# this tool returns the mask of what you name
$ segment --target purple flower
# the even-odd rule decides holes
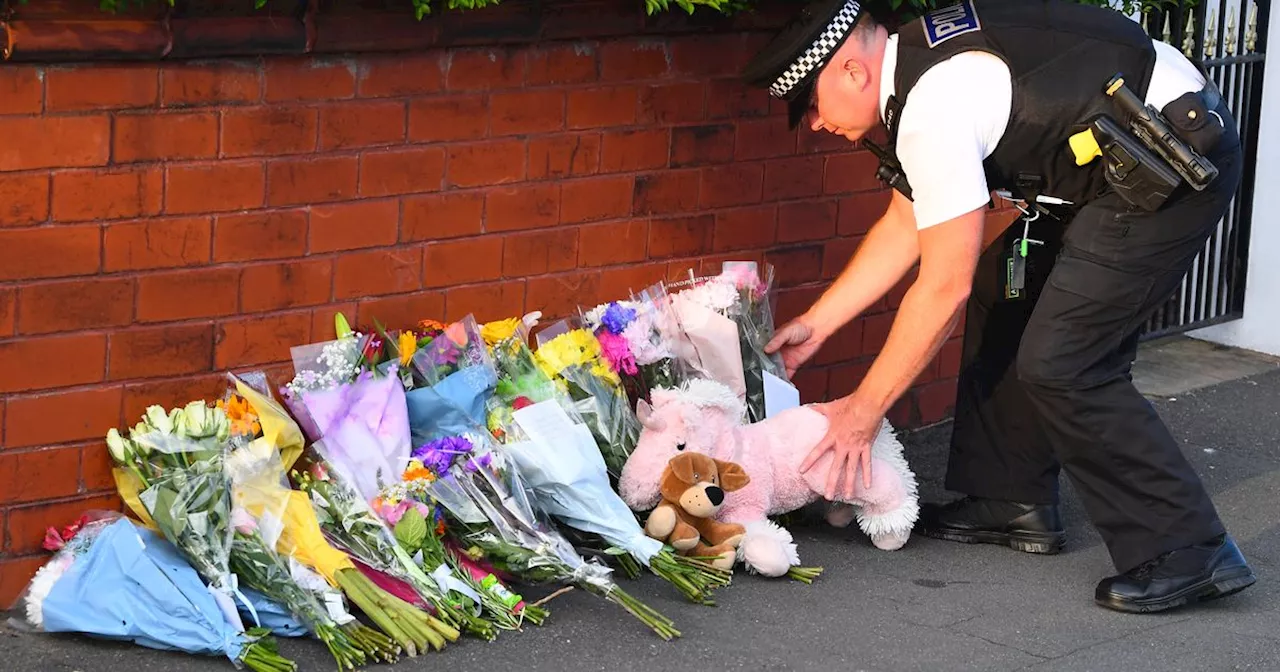
[[[425,468],[438,475],[446,473],[457,456],[469,454],[472,450],[472,445],[466,438],[458,436],[451,436],[431,441],[413,450],[411,456],[416,459],[420,460]]]
[[[433,364],[437,367],[442,367],[454,364],[457,362],[459,354],[459,348],[447,338],[443,337],[435,337],[426,347],[427,352]]]
[[[482,468],[487,468],[491,465],[492,459],[492,453],[486,453],[478,458],[473,458],[467,461],[466,469],[471,472],[475,472]]]
[[[601,324],[611,333],[616,335],[622,333],[625,328],[636,318],[636,311],[632,308],[623,306],[616,302],[611,302],[601,316]]]

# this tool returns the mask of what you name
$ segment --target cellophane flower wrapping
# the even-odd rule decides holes
[[[612,484],[616,483],[627,460],[639,439],[640,423],[618,376],[604,358],[600,340],[577,321],[566,320],[555,324],[538,334],[539,346],[533,355],[540,368],[552,379],[561,381],[573,402],[576,411],[590,430],[604,459]]]
[[[292,549],[294,545],[280,542],[286,526],[289,489],[280,452],[267,436],[255,434],[241,434],[227,460],[227,470],[233,485],[233,528],[232,569],[248,586],[285,606],[314,633],[320,628],[341,626],[353,621],[340,592],[291,553],[281,553],[280,548]],[[244,423],[257,423],[256,417],[240,409],[246,398],[236,395],[225,397],[232,416]],[[253,431],[253,424],[246,424],[238,429]],[[249,392],[246,386],[238,381],[241,392]],[[260,404],[265,397],[259,396],[254,399]]]
[[[236,605],[237,579],[230,569],[230,557],[233,538],[231,484],[225,468],[226,454],[230,447],[230,423],[224,411],[197,401],[166,412],[158,405],[148,408],[141,422],[129,430],[127,439],[112,428],[108,434],[107,444],[114,462],[130,476],[137,493],[125,497],[126,502],[139,508],[163,535],[181,551],[193,567],[207,583],[227,622],[237,629],[244,629]],[[238,596],[242,603],[248,600]]]
[[[101,639],[132,642],[148,648],[200,655],[225,656],[238,665],[259,634],[243,632],[230,624],[202,579],[179,550],[160,535],[112,511],[86,524],[38,571],[15,605],[15,623],[45,633],[77,633]]]
[[[424,465],[434,476],[422,482],[430,495],[448,514],[447,528],[461,546],[477,557],[482,557],[501,571],[535,584],[558,582],[590,586],[607,593],[613,586],[609,569],[583,559],[545,517],[540,516],[530,501],[527,488],[516,465],[499,451],[489,433],[478,429],[463,434],[448,437],[424,456]]]
[[[404,388],[399,375],[398,362],[388,362],[379,366],[369,366],[370,353],[381,350],[380,340],[355,332],[347,336],[325,343],[296,347],[292,350],[296,375],[282,393],[285,401],[312,442],[323,441],[327,451],[326,461],[342,469],[346,479],[367,501],[372,501],[384,486],[396,483],[407,464],[411,446],[410,429]]]
[[[457,440],[447,433],[443,439],[434,439],[428,436],[426,442],[415,449],[402,483],[387,490],[375,508],[393,528],[393,533],[402,548],[419,559],[437,581],[482,606],[499,626],[510,629],[518,627],[525,614],[531,614],[536,622],[546,617],[541,609],[529,611],[521,596],[511,592],[493,572],[483,571],[445,540],[448,531],[444,506],[433,498],[430,489],[438,471],[447,470],[447,465],[442,466],[442,456],[447,460]],[[432,403],[439,409],[453,408],[452,417],[439,425],[436,433],[478,427],[467,412],[442,398]]]
[[[582,559],[574,549],[531,504],[519,469],[488,433],[478,429],[465,435],[444,438],[438,456],[424,455],[424,461],[439,469],[429,483],[432,498],[443,505],[449,514],[448,529],[459,545],[475,558],[482,557],[497,569],[531,583],[567,583],[586,590],[622,607],[666,640],[679,635],[671,621],[626,593],[613,580],[608,567]]]
[[[767,264],[762,273],[755,262],[725,262],[718,274],[706,277],[694,277],[671,285],[673,309],[696,355],[686,361],[702,376],[726,384],[747,404],[747,422],[758,422],[766,417],[764,394],[764,371],[785,380],[786,372],[779,355],[765,353],[765,347],[774,334],[773,303],[774,299],[773,268]]]
[[[591,309],[580,311],[580,324],[595,335],[600,344],[602,356],[621,379],[633,410],[640,399],[650,402],[650,391],[656,387],[672,388],[689,377],[694,369],[685,362],[695,355],[687,345],[688,339],[682,332],[663,285],[659,283],[632,295],[631,299],[598,305]],[[682,359],[675,354],[683,347],[686,357]]]
[[[367,566],[409,584],[437,612],[446,607],[459,608],[464,602],[456,595],[445,596],[446,587],[440,586],[436,579],[424,572],[398,543],[391,528],[373,509],[371,503],[355,487],[343,464],[329,460],[331,454],[325,441],[313,443],[313,448],[323,460],[322,477],[308,480],[303,487],[307,490],[320,527],[333,543]],[[398,478],[385,487],[392,488],[399,482]]]
[[[579,422],[575,422],[555,400],[547,400],[512,410],[512,420],[505,432],[510,439],[501,446],[518,467],[523,481],[530,490],[534,506],[564,525],[580,531],[598,535],[611,544],[626,551],[641,564],[648,566],[654,555],[663,550],[662,543],[647,536],[637,521],[636,516],[614,491],[602,456],[589,429]]]

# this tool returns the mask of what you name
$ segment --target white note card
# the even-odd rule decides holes
[[[786,410],[800,406],[800,395],[798,389],[789,382],[774,375],[767,371],[763,371],[763,378],[766,418],[771,418]]]

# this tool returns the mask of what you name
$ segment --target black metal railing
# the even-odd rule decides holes
[[[1262,86],[1271,0],[1198,0],[1193,7],[1175,7],[1150,13],[1142,19],[1148,33],[1182,48],[1185,54],[1200,62],[1221,91],[1238,124],[1244,151],[1243,178],[1229,210],[1216,227],[1179,288],[1142,328],[1144,340],[1236,319],[1242,317],[1255,177]]]

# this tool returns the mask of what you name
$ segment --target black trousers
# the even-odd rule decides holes
[[[1044,218],[1032,223],[1030,237],[1047,243],[1030,249],[1025,299],[1005,300],[1001,256],[1023,232],[1020,220],[982,256],[967,310],[953,435],[945,486],[950,490],[980,497],[1028,503],[1057,503],[1059,469],[1066,471],[1120,573],[1160,554],[1222,534],[1225,530],[1204,487],[1152,406],[1134,387],[1129,374],[1137,349],[1139,328],[1175,290],[1235,195],[1242,169],[1240,142],[1226,105],[1217,106],[1228,128],[1217,148],[1206,155],[1221,171],[1216,182],[1200,193],[1184,186],[1155,214],[1133,209],[1111,191],[1078,209],[1067,225]]]

